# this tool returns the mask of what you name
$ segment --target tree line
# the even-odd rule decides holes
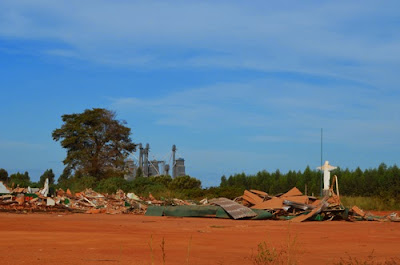
[[[397,165],[388,166],[382,162],[377,168],[372,168],[363,170],[358,167],[354,170],[338,168],[331,172],[331,176],[337,175],[338,178],[340,194],[350,196],[380,197],[384,198],[393,199],[400,201],[400,171]],[[267,171],[261,171],[254,175],[248,175],[244,173],[235,174],[228,177],[224,176],[221,177],[220,188],[229,187],[244,189],[255,189],[262,190],[270,194],[277,194],[288,190],[295,186],[308,195],[320,195],[321,183],[321,171],[312,170],[308,165],[304,171],[295,171],[291,170],[284,174],[277,170],[271,173]]]
[[[39,187],[43,187],[44,183],[47,177],[49,180],[49,184],[52,185],[55,183],[55,175],[52,170],[53,169],[47,169],[40,177],[38,182],[35,182],[31,181],[30,177],[28,172],[26,171],[23,173],[18,172],[10,175],[9,174],[5,169],[1,168],[0,169],[0,181],[1,181],[5,184],[11,187],[27,187],[29,186],[33,188]]]

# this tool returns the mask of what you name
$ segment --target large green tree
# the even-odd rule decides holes
[[[120,121],[116,119],[116,114],[109,110],[100,108],[86,109],[83,113],[73,114],[66,114],[62,116],[63,125],[59,128],[53,131],[52,136],[55,141],[60,141],[63,148],[67,149],[67,155],[63,162],[66,167],[66,171],[74,173],[79,176],[92,176],[99,180],[105,178],[124,175],[124,162],[129,153],[135,150],[136,145],[132,141],[130,137],[131,129],[125,126],[126,122]]]

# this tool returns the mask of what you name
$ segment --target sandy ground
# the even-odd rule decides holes
[[[298,264],[332,264],[349,255],[358,258],[364,258],[373,252],[376,261],[384,260],[390,257],[400,258],[400,223],[380,222],[309,222],[294,224],[287,221],[241,221],[204,218],[186,218],[152,217],[129,215],[41,214],[20,214],[0,213],[0,220],[0,264],[163,264],[161,255],[165,254],[165,264],[253,264],[252,254],[256,254],[258,243],[265,242],[279,249],[291,242],[295,241],[294,247],[290,248],[290,257],[296,259]],[[164,238],[164,252],[160,246]]]

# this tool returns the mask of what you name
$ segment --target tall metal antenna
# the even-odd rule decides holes
[[[175,158],[176,152],[176,145],[173,145],[172,148],[172,178],[175,178],[176,176],[176,156]]]
[[[322,167],[323,163],[323,128],[321,128],[321,162],[320,164]],[[320,195],[322,198],[323,188],[323,172],[321,169],[320,182]]]

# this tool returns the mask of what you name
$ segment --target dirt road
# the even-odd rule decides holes
[[[256,255],[258,243],[265,242],[278,250],[282,247],[301,264],[332,264],[349,255],[358,258],[367,257],[373,250],[374,260],[382,260],[392,257],[400,258],[400,223],[359,222],[355,223],[341,221],[331,222],[308,222],[296,224],[285,221],[244,221],[198,218],[183,218],[151,217],[130,215],[40,214],[18,214],[0,213],[0,264],[152,264],[152,255],[155,264],[163,264],[162,257],[165,253],[165,264],[253,264],[252,254]],[[164,238],[164,252],[160,249]],[[294,243],[287,249],[288,242]]]

